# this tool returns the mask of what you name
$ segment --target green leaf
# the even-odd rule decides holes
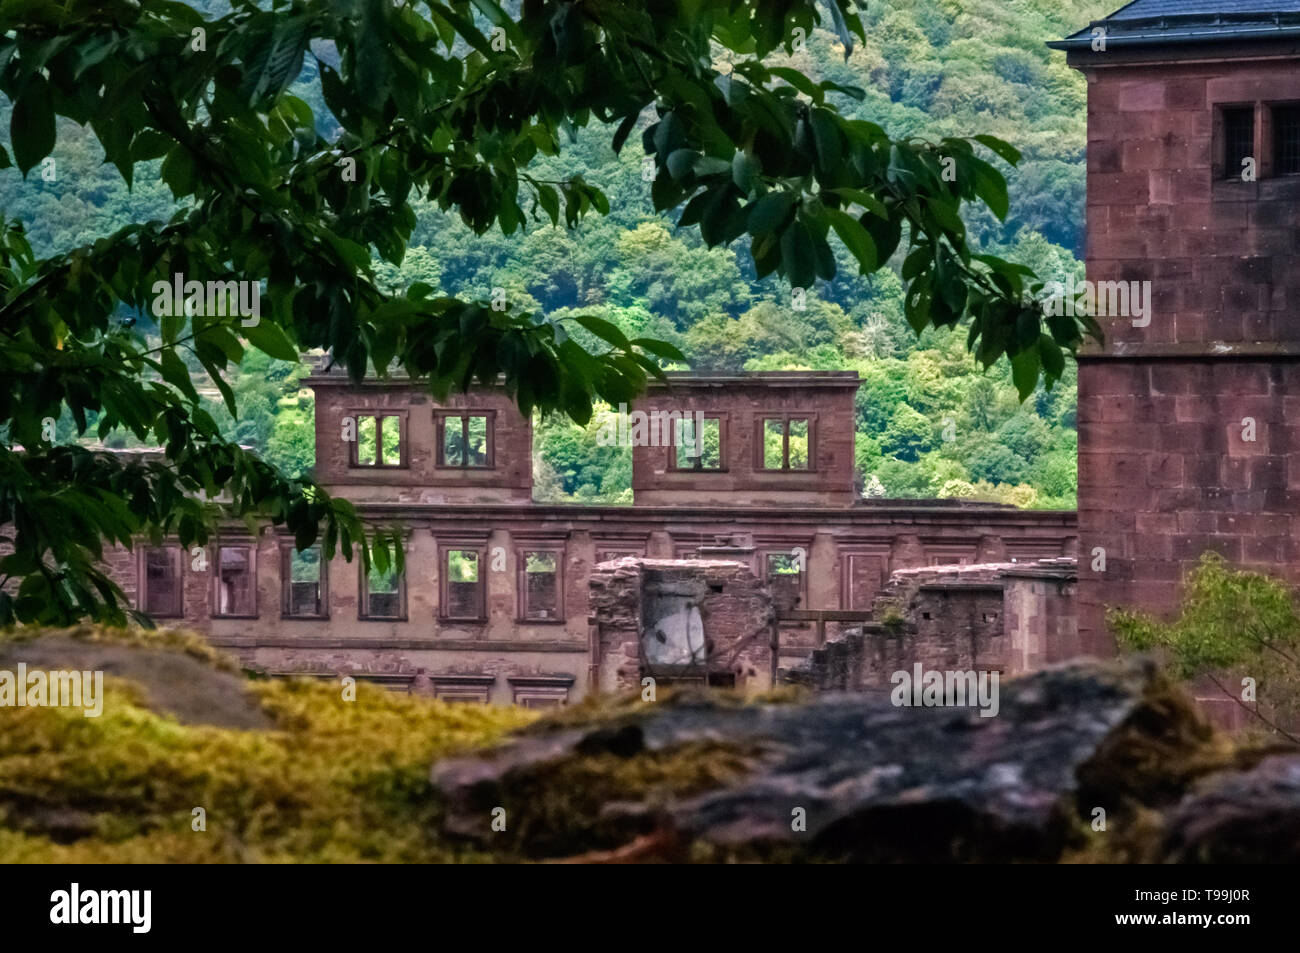
[[[859,263],[862,274],[870,274],[877,270],[879,263],[874,240],[859,221],[849,214],[837,209],[827,209],[825,213],[829,219],[831,226]]]
[[[242,333],[249,343],[270,356],[281,360],[297,362],[301,359],[299,350],[287,336],[279,325],[269,320],[263,320],[252,326],[240,328]]]
[[[689,149],[677,149],[669,154],[666,161],[666,166],[670,176],[677,181],[682,181],[692,175],[696,159],[699,158],[699,154]]]
[[[857,204],[873,214],[881,218],[887,218],[889,213],[882,202],[874,195],[866,190],[846,188],[836,188],[828,192],[848,202]]]
[[[846,62],[854,48],[853,38],[850,33],[846,19],[839,5],[840,0],[825,0],[830,11],[834,29],[844,47],[844,54]]]
[[[1042,366],[1046,374],[1051,378],[1055,379],[1060,377],[1064,371],[1065,365],[1065,359],[1062,350],[1051,336],[1044,334],[1040,337],[1039,346],[1039,353]]]
[[[46,156],[52,151],[56,140],[55,120],[50,87],[43,75],[37,73],[30,77],[22,93],[14,104],[10,124],[10,132],[15,161],[23,177]]]
[[[558,195],[554,187],[547,185],[540,185],[537,191],[538,202],[554,224],[558,223],[559,213],[559,206]]]
[[[173,385],[197,404],[199,397],[194,385],[189,370],[173,348],[164,348],[160,355],[160,362],[161,372],[164,380]]]
[[[737,151],[731,165],[733,183],[746,195],[752,193],[759,179],[761,172],[761,163],[753,154],[745,151]]]
[[[1040,363],[1040,352],[1038,348],[1032,347],[1021,351],[1010,359],[1012,367],[1012,378],[1021,401],[1027,399],[1034,391],[1038,382]]]
[[[622,148],[640,116],[640,111],[630,114],[625,117],[617,129],[612,141],[612,150],[617,154],[621,153]]]
[[[252,53],[247,63],[242,89],[245,99],[251,101],[264,101],[277,99],[299,75],[309,40],[308,21],[301,17],[290,17],[277,22],[268,40]]]
[[[975,172],[974,188],[976,193],[1000,220],[1005,220],[1009,207],[1009,201],[1006,182],[1003,176],[992,166],[975,157],[968,157],[965,161]]]
[[[788,218],[798,198],[795,193],[784,191],[770,193],[748,207],[748,228],[751,235],[758,236],[776,231]]]
[[[841,166],[843,156],[840,129],[833,114],[826,110],[815,110],[811,116],[811,126],[816,147],[818,172],[823,179],[834,176]]]
[[[692,169],[697,177],[703,177],[732,171],[732,164],[723,159],[712,156],[705,156],[701,155],[693,164]]]
[[[865,215],[862,220],[863,225],[871,235],[876,247],[879,260],[884,263],[893,255],[901,240],[902,229],[901,222],[894,217],[880,218],[873,215]]]
[[[638,347],[662,359],[685,364],[689,362],[685,355],[672,344],[654,339],[646,338],[636,338],[629,341],[630,345]]]
[[[780,246],[783,271],[786,278],[792,286],[806,289],[811,288],[815,280],[817,264],[812,241],[807,229],[802,222],[796,220],[787,227],[781,237]]]
[[[622,331],[614,324],[604,319],[591,315],[578,315],[573,317],[574,321],[590,332],[603,340],[620,348],[626,349],[631,344]]]
[[[160,171],[161,176],[178,199],[194,192],[197,179],[193,161],[186,147],[178,144],[172,148],[163,161]]]
[[[979,134],[972,137],[976,141],[984,145],[1013,166],[1020,162],[1022,155],[1020,151],[1008,143],[996,137],[986,134]]]
[[[795,69],[787,67],[772,67],[767,71],[772,75],[781,79],[800,92],[810,97],[816,104],[821,105],[824,101],[824,92],[815,82],[802,73]]]

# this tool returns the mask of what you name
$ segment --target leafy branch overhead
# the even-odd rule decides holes
[[[519,406],[589,420],[594,400],[627,401],[680,352],[663,342],[633,339],[596,317],[575,319],[602,347],[591,353],[548,317],[449,298],[420,282],[396,298],[377,287],[372,261],[400,262],[416,222],[411,199],[421,194],[456,212],[479,234],[495,226],[512,235],[534,222],[573,225],[591,212],[608,213],[610,198],[578,176],[545,182],[527,171],[535,157],[557,155],[577,127],[614,125],[620,150],[637,130],[654,165],[653,200],[712,244],[747,243],[757,270],[805,288],[836,273],[830,241],[842,242],[866,274],[903,247],[907,319],[917,331],[969,322],[971,348],[987,366],[1007,354],[1022,396],[1055,380],[1089,328],[1074,318],[1042,318],[1031,271],[970,249],[960,215],[964,203],[982,202],[1001,218],[1007,211],[1006,183],[993,161],[1017,162],[1016,150],[993,138],[894,141],[876,124],[843,118],[831,100],[862,93],[769,62],[819,25],[835,31],[847,55],[864,29],[851,0],[546,0],[401,3],[384,0],[233,0],[229,14],[213,18],[171,0],[0,1],[0,90],[12,103],[10,147],[0,158],[26,175],[56,150],[59,118],[92,128],[108,160],[130,185],[142,163],[154,163],[178,203],[169,220],[142,222],[37,261],[16,222],[6,220],[0,245],[0,418],[8,433],[0,452],[0,524],[13,527],[14,554],[0,561],[0,581],[22,580],[16,595],[0,592],[0,622],[120,616],[120,594],[95,566],[103,541],[124,543],[140,533],[175,533],[185,545],[207,542],[218,496],[226,516],[264,516],[291,530],[302,547],[321,539],[329,555],[361,543],[363,560],[402,559],[394,532],[369,533],[354,510],[308,481],[289,479],[221,436],[190,379],[187,358],[202,366],[235,415],[235,399],[224,377],[249,346],[284,360],[321,347],[355,379],[396,368],[428,381],[435,395],[501,379]],[[258,321],[198,312],[165,316],[151,339],[128,316],[150,311],[157,284],[185,281],[257,283],[262,298]],[[45,422],[68,410],[84,434],[92,412],[100,437],[121,428],[165,445],[167,464],[52,444]],[[310,62],[340,131],[287,91]]]

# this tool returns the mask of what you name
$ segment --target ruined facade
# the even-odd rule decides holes
[[[1300,322],[1300,231],[1300,1],[1231,0],[1199,3],[1140,0],[1058,44],[1088,81],[1087,204],[1087,275],[1093,282],[1150,283],[1150,314],[1099,316],[1108,339],[1079,358],[1079,634],[1087,650],[1105,656],[1115,650],[1103,620],[1107,606],[1135,605],[1160,611],[1174,610],[1181,574],[1207,550],[1300,581]]]
[[[925,670],[997,672],[1003,676],[1024,674],[1083,655],[1078,637],[1076,608],[1077,582],[1075,558],[1057,557],[1020,563],[1003,562],[931,566],[898,570],[876,595],[870,622],[836,635],[793,666],[778,673],[781,681],[806,685],[820,691],[854,691],[885,695],[890,691],[892,674],[921,664]]]
[[[648,677],[656,687],[684,683],[762,691],[773,686],[779,657],[778,618],[772,593],[745,563],[728,559],[659,560],[627,557],[596,566],[591,578],[593,682],[603,688],[621,691],[640,690]]]
[[[210,634],[215,644],[236,652],[247,666],[272,674],[345,674],[453,698],[540,706],[577,700],[594,687],[610,690],[634,684],[642,673],[642,645],[628,633],[654,634],[645,617],[631,618],[621,633],[597,619],[601,591],[692,601],[665,614],[700,612],[705,637],[718,649],[704,671],[672,670],[672,651],[644,661],[661,676],[761,688],[849,624],[790,620],[792,611],[866,612],[894,570],[985,561],[1026,562],[1069,554],[1075,549],[1075,514],[953,501],[865,500],[856,493],[853,460],[855,372],[783,372],[711,376],[671,375],[637,402],[622,438],[633,442],[633,506],[538,503],[532,500],[532,427],[503,392],[483,388],[436,403],[421,384],[400,379],[351,385],[341,373],[318,371],[306,382],[316,393],[317,479],[377,524],[401,523],[408,531],[405,574],[362,577],[358,563],[293,552],[292,540],[267,527],[255,536],[232,526],[198,558],[171,545],[121,554],[116,573],[141,609]],[[666,440],[638,429],[646,421],[676,435]]]

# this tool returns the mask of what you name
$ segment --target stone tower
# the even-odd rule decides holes
[[[1082,355],[1079,362],[1079,427],[1080,637],[1086,649],[1104,655],[1114,650],[1104,624],[1105,606],[1132,605],[1166,612],[1177,605],[1180,575],[1207,550],[1291,578],[1300,576],[1300,179],[1300,0],[1139,0],[1055,44],[1088,81],[1086,260],[1089,281],[1097,283],[1098,301],[1109,299],[1105,344]],[[1146,292],[1149,310],[1124,312],[1124,297]]]

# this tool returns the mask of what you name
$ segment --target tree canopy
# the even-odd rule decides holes
[[[0,582],[21,581],[0,591],[0,623],[124,619],[121,593],[97,565],[106,542],[128,545],[135,536],[173,534],[185,545],[206,543],[216,514],[267,518],[293,532],[298,545],[360,554],[381,571],[402,558],[394,530],[365,526],[352,505],[242,449],[204,407],[191,370],[196,363],[216,386],[233,418],[241,414],[227,375],[250,348],[284,361],[323,348],[355,378],[398,370],[428,382],[435,396],[500,378],[523,411],[561,412],[586,424],[596,401],[630,401],[663,361],[684,360],[677,348],[582,311],[556,318],[500,302],[446,297],[430,281],[414,281],[398,294],[373,257],[398,266],[412,237],[416,196],[455,212],[476,233],[519,234],[534,223],[575,225],[610,210],[610,197],[578,175],[548,180],[530,172],[539,158],[558,155],[578,127],[607,124],[617,151],[636,140],[652,164],[654,208],[673,211],[712,248],[736,244],[758,277],[777,273],[798,289],[834,277],[845,254],[866,275],[901,253],[905,317],[915,331],[967,325],[967,345],[986,367],[1007,355],[1021,398],[1064,373],[1066,358],[1095,327],[1087,318],[1044,318],[1031,269],[972,250],[962,213],[972,207],[1005,218],[1009,197],[999,162],[1015,165],[1019,151],[991,135],[891,138],[881,126],[839,110],[863,91],[768,61],[778,52],[792,54],[818,23],[832,28],[846,54],[867,34],[852,0],[524,0],[397,4],[384,0],[238,0],[220,15],[168,0],[8,0],[0,3],[0,90],[10,102],[10,147],[0,158],[28,177],[52,154],[63,119],[90,128],[116,172],[130,185],[139,166],[157,163],[176,210],[44,255],[33,253],[21,221],[7,218],[0,233],[0,425],[0,518],[14,551],[0,560]],[[66,409],[83,435],[93,425],[101,438],[119,429],[162,443],[166,460],[144,459],[59,443],[56,424]],[[209,290],[206,308],[158,307],[159,293],[174,282],[255,286],[257,313],[232,315]],[[306,68],[318,75],[331,124],[289,89]],[[156,319],[156,340],[141,332]]]

